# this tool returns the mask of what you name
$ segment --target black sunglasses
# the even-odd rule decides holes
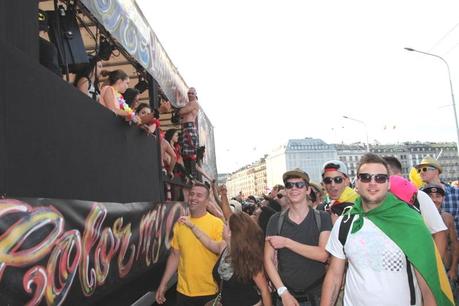
[[[298,181],[300,182],[287,182],[285,183],[285,187],[286,189],[290,189],[294,187],[294,186],[299,189],[303,188],[307,186],[306,182],[302,181]]]
[[[360,181],[364,183],[369,183],[371,182],[373,177],[374,177],[374,181],[379,184],[382,184],[387,182],[389,178],[389,175],[385,174],[373,174],[365,173],[361,173],[357,175],[357,176]]]
[[[335,176],[337,177],[327,177],[323,178],[323,183],[328,185],[332,183],[332,181],[336,184],[340,184],[344,181],[344,177],[340,176]]]

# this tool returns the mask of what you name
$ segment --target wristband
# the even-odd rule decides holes
[[[282,296],[284,293],[288,291],[288,289],[284,286],[280,287],[277,289],[277,292],[278,296]]]

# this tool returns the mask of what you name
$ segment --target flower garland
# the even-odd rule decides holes
[[[131,122],[134,119],[135,115],[135,113],[126,102],[124,98],[119,92],[115,91],[115,96],[119,105],[119,108],[122,110],[127,112],[128,114],[128,118]]]

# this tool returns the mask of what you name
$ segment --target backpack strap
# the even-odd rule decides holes
[[[350,228],[351,228],[352,222],[355,215],[350,215],[348,216],[344,216],[341,220],[338,238],[341,243],[343,247],[344,252],[344,248]],[[406,265],[408,279],[408,283],[410,292],[410,305],[416,305],[416,298],[411,264],[407,257],[405,255],[406,259]]]
[[[320,235],[321,230],[322,226],[321,216],[321,212],[313,208],[309,208],[313,211],[316,224]],[[277,230],[277,235],[280,235],[283,224],[285,219],[285,215],[288,213],[288,209],[285,209],[287,210],[282,211],[279,216]]]
[[[347,238],[349,232],[352,224],[353,218],[354,220],[355,215],[351,215],[347,216],[345,214],[341,220],[338,238],[342,245],[344,251],[344,248]]]
[[[319,231],[319,237],[321,232],[322,227],[321,216],[321,212],[319,210],[312,208],[311,209],[313,210],[316,223],[318,231]]]
[[[288,209],[286,209],[280,213],[278,221],[277,234],[278,235],[280,235],[281,234],[281,230],[284,222],[286,213],[288,213]]]
[[[410,204],[409,207],[410,205],[413,209],[414,207],[416,211],[421,214],[420,208],[420,204],[417,197],[417,193],[416,196],[414,198],[414,202],[412,206]]]

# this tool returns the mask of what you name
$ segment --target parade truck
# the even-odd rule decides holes
[[[116,115],[92,98],[78,90],[72,83],[77,72],[95,57],[103,60],[103,70],[110,71],[121,69],[129,74],[130,84],[141,92],[141,102],[157,109],[162,99],[173,105],[172,112],[160,114],[161,130],[180,126],[170,120],[173,110],[186,105],[188,86],[178,72],[149,24],[134,0],[20,0],[0,1],[0,259],[0,305],[153,305],[154,291],[159,284],[169,252],[173,226],[178,217],[187,213],[186,203],[166,201],[165,184],[175,183],[162,172],[159,129],[153,136]],[[201,108],[197,121],[200,145],[206,145],[205,170],[217,177],[212,124]]]

